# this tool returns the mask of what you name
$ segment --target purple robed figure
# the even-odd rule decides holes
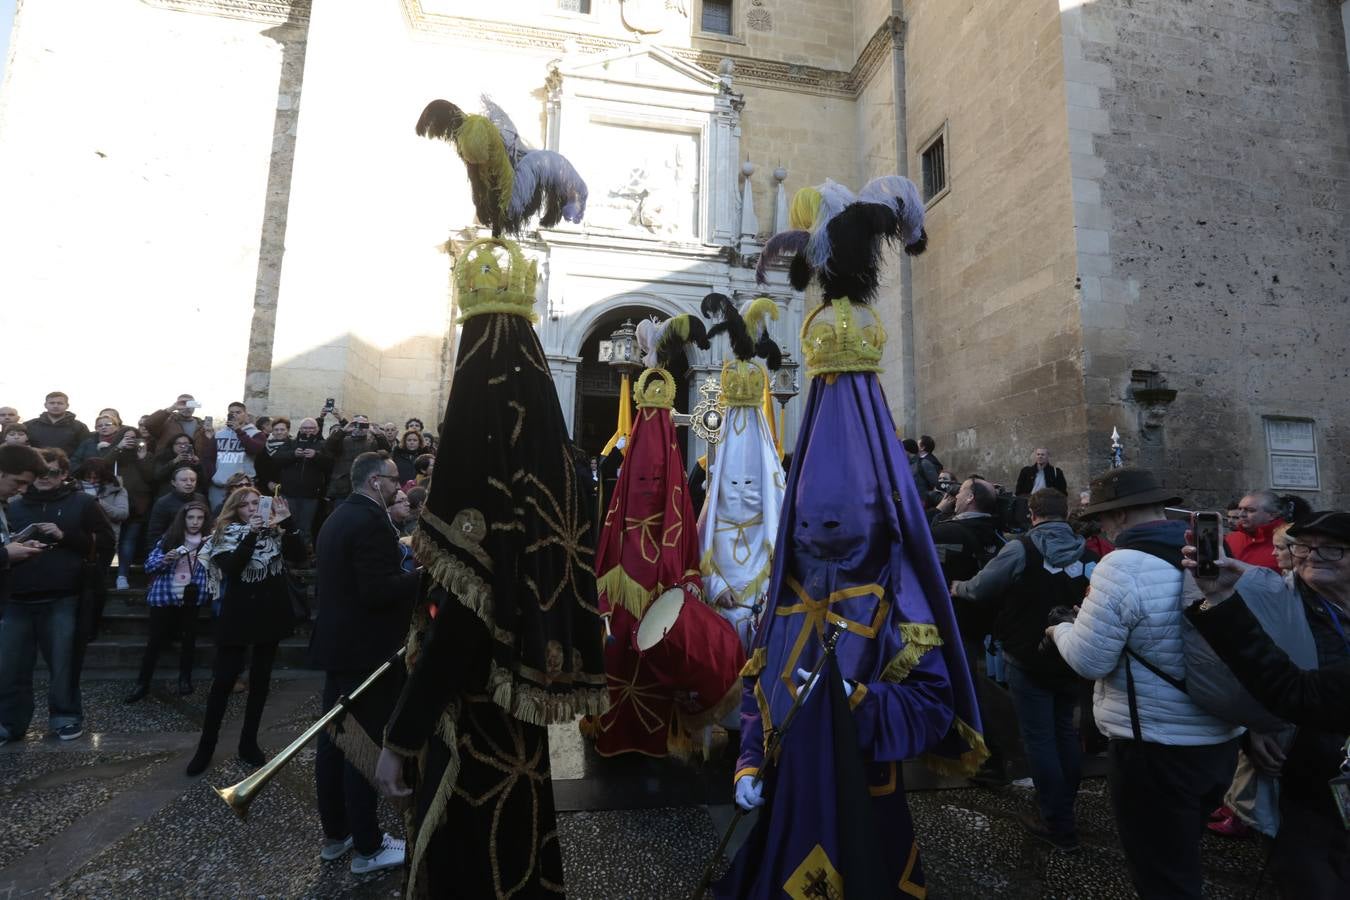
[[[941,772],[971,774],[986,755],[972,680],[926,519],[877,375],[884,333],[877,324],[860,328],[856,318],[871,312],[836,299],[833,322],[808,322],[804,330],[806,359],[826,359],[807,372],[814,375],[787,485],[767,610],[745,675],[740,756],[736,777],[757,776],[764,762],[766,733],[781,726],[804,679],[824,653],[824,635],[837,628],[837,666],[846,688],[885,870],[887,896],[922,896],[924,882],[901,776],[901,762],[920,757]],[[843,865],[830,848],[841,846],[839,816],[823,808],[808,816],[784,794],[819,795],[822,776],[803,760],[838,754],[839,741],[800,715],[781,740],[777,770],[764,781],[766,803],[754,834],[715,891],[722,898],[793,897],[802,867],[827,872]]]

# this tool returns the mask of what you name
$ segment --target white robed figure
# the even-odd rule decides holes
[[[704,316],[720,316],[724,320],[708,330],[710,337],[723,331],[729,333],[735,358],[725,361],[721,375],[721,399],[726,408],[722,440],[709,460],[707,495],[699,519],[701,563],[705,592],[718,610],[735,628],[748,655],[764,609],[786,480],[765,409],[769,377],[766,368],[753,358],[761,355],[776,369],[781,354],[764,330],[766,318],[777,318],[777,304],[765,297],[748,302],[740,311],[722,294],[710,294],[703,302]],[[759,333],[758,342],[750,336]]]

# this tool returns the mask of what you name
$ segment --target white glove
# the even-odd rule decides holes
[[[801,668],[797,668],[796,673],[800,683],[798,688],[799,692],[808,696],[815,686],[820,676],[818,672],[814,677],[808,670]],[[846,699],[850,698],[854,690],[855,686],[852,682],[844,680],[844,691]]]
[[[763,805],[763,783],[754,775],[747,774],[740,777],[735,784],[735,803],[742,809],[748,812]]]
[[[620,450],[625,450],[627,443],[627,436],[620,436],[616,442],[616,448]]]

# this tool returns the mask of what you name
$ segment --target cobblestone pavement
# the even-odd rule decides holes
[[[238,820],[210,789],[242,779],[248,770],[233,756],[239,698],[234,698],[214,765],[202,779],[187,779],[182,770],[195,745],[207,681],[203,674],[192,697],[177,698],[164,682],[147,700],[132,706],[121,704],[130,682],[104,673],[90,673],[84,690],[87,736],[64,744],[34,728],[24,741],[0,747],[0,899],[35,896],[66,898],[254,897],[261,898],[382,898],[399,896],[402,872],[353,877],[345,862],[321,863],[317,853],[321,837],[313,805],[313,747],[306,748],[256,801],[246,822]],[[560,835],[570,897],[681,899],[691,891],[731,815],[720,767],[700,772],[670,764],[627,767],[599,762],[585,752],[570,726],[553,733]],[[1076,855],[1059,855],[1023,834],[1015,816],[1031,809],[1031,793],[1014,788],[996,792],[935,781],[913,769],[910,797],[933,898],[1123,898],[1132,897],[1100,777],[1086,780],[1078,806],[1084,849]],[[269,753],[285,745],[318,715],[318,675],[282,672],[274,683],[261,739]],[[1250,897],[1265,857],[1259,844],[1206,837],[1207,897]],[[397,814],[382,812],[388,830],[400,834]],[[39,709],[46,688],[39,682]]]

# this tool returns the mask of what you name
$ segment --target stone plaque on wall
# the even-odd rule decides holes
[[[577,154],[577,164],[591,189],[587,212],[588,227],[664,239],[695,239],[699,232],[700,135],[696,133],[594,122],[585,146]]]
[[[1265,422],[1271,480],[1271,486],[1276,489],[1285,489],[1314,491],[1321,489],[1318,468],[1315,423],[1311,420],[1268,417]]]

